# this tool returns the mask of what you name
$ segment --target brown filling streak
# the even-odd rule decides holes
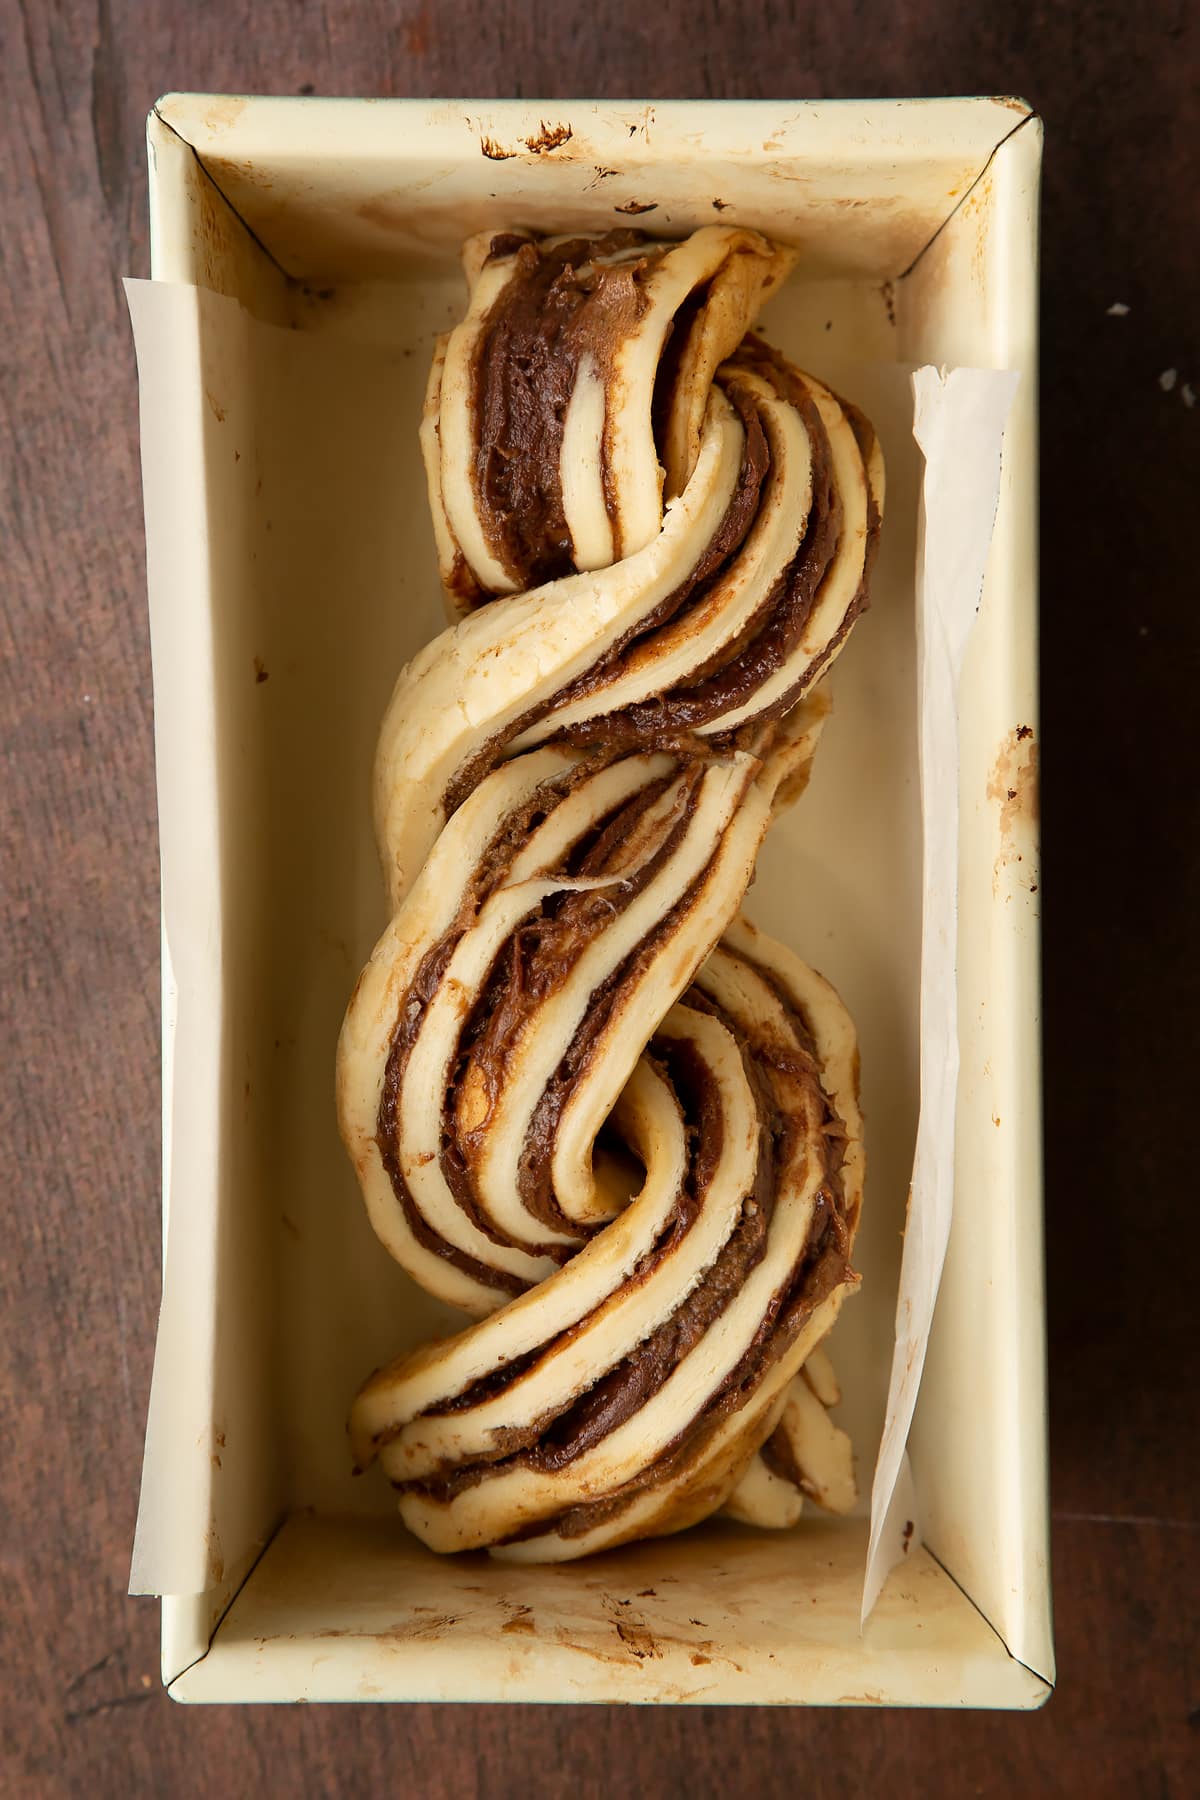
[[[592,259],[641,244],[641,234],[623,229],[595,241],[579,238],[551,247],[507,236],[493,239],[492,255],[516,254],[516,268],[487,315],[474,352],[472,371],[476,490],[482,526],[490,548],[519,588],[527,589],[569,573],[573,567],[573,547],[563,508],[561,461],[563,425],[582,356],[592,355],[601,381],[608,381],[614,351],[628,338],[648,303],[642,283],[663,252],[648,243],[643,256],[605,267]]]
[[[807,1016],[781,978],[768,966],[742,951],[726,952],[744,963],[767,987],[779,1002],[792,1033],[801,1047],[804,1064],[797,1067],[795,1053],[781,1053],[774,1045],[764,1045],[758,1053],[772,1066],[783,1067],[801,1079],[811,1070],[817,1077],[823,1112],[822,1130],[830,1159],[830,1172],[838,1181],[839,1209],[845,1218],[851,1237],[857,1228],[858,1204],[856,1200],[853,1212],[847,1212],[841,1174],[848,1137],[846,1124],[837,1111],[825,1088],[815,1038]]]
[[[781,1425],[771,1435],[761,1447],[761,1455],[768,1468],[776,1475],[810,1498],[819,1501],[820,1491],[797,1463],[788,1435]]]

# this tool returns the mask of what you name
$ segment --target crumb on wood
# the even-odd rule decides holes
[[[255,683],[260,684],[266,682],[269,678],[269,672],[259,656],[254,656],[254,663]]]
[[[1130,307],[1125,303],[1120,301],[1114,301],[1107,309],[1107,315],[1113,317],[1124,317],[1128,315],[1130,311]]]

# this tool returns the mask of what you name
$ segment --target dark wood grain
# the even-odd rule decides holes
[[[6,1341],[2,1409],[4,1791],[19,1795],[452,1795],[906,1793],[1182,1795],[1195,1789],[1200,1693],[1197,1665],[1196,1177],[1191,1139],[1199,913],[1195,759],[1199,411],[1183,404],[1182,382],[1199,389],[1200,60],[1195,9],[1184,0],[981,8],[950,0],[666,6],[509,0],[317,5],[3,1],[0,346],[5,430],[1,850],[7,1066],[0,1125],[8,1222],[0,1263]],[[151,718],[133,360],[118,277],[148,270],[142,118],[162,89],[289,92],[777,97],[1018,91],[1045,114],[1043,606],[1047,1155],[1059,1694],[1037,1717],[402,1708],[184,1712],[157,1688],[157,1608],[125,1598],[158,1289],[158,923]]]

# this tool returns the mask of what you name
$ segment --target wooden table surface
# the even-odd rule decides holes
[[[1158,1796],[1200,1791],[1196,1358],[1197,1182],[1190,1140],[1198,1005],[1196,741],[1200,419],[1183,386],[1200,390],[1200,14],[1184,0],[980,6],[947,0],[658,4],[591,0],[326,4],[4,0],[0,341],[4,365],[3,934],[5,1233],[0,1273],[7,1341],[0,1399],[4,1791],[15,1796],[411,1794],[417,1796],[940,1793]],[[182,1709],[157,1684],[157,1604],[125,1597],[159,1286],[158,893],[135,368],[119,277],[148,272],[143,116],[161,90],[729,98],[1020,92],[1046,119],[1043,318],[1043,615],[1047,1170],[1058,1693],[1037,1716],[519,1708]]]

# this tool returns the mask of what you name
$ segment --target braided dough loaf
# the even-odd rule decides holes
[[[849,1261],[861,1203],[863,1167],[854,1028],[830,985],[738,915],[772,813],[802,792],[829,702],[816,686],[864,606],[882,504],[884,473],[873,431],[860,414],[746,332],[792,258],[753,232],[711,226],[672,246],[620,231],[595,240],[504,235],[467,243],[468,315],[437,347],[421,431],[441,570],[455,622],[400,674],[380,735],[374,809],[393,915],[351,998],[338,1050],[338,1114],[377,1235],[420,1286],[477,1321],[372,1375],[352,1407],[351,1438],[359,1467],[379,1457],[414,1533],[443,1552],[484,1547],[511,1559],[564,1559],[687,1525],[721,1508],[758,1525],[793,1524],[806,1496],[839,1511],[855,1497],[849,1443],[827,1416],[838,1386],[820,1345],[857,1278]]]

